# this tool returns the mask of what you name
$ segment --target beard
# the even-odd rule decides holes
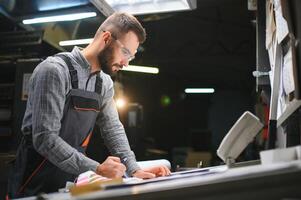
[[[107,74],[110,75],[112,75],[116,72],[113,72],[113,66],[120,66],[117,63],[113,64],[113,50],[114,50],[112,45],[109,45],[103,49],[98,55],[98,61],[100,65],[102,71]]]

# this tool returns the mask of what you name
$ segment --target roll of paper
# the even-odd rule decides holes
[[[143,169],[156,166],[163,165],[169,168],[169,169],[171,168],[171,164],[168,160],[164,159],[159,159],[157,160],[153,160],[143,161],[139,161],[137,162],[140,168]]]

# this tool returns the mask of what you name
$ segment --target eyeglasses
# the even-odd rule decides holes
[[[127,58],[128,62],[132,61],[135,57],[135,56],[131,54],[130,50],[123,45],[117,38],[118,37],[116,37],[111,33],[112,38],[117,42],[121,49],[123,55]]]

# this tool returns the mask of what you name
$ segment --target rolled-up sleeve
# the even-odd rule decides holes
[[[87,157],[75,149],[63,140],[59,135],[61,127],[61,119],[62,119],[66,95],[66,84],[68,84],[64,73],[59,68],[58,63],[53,63],[45,61],[36,68],[30,81],[29,98],[31,100],[32,112],[32,136],[34,148],[43,156],[59,168],[69,173],[77,175],[88,170],[96,171],[97,166],[99,163]]]

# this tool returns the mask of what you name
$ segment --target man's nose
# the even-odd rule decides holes
[[[128,59],[123,59],[121,63],[122,66],[127,67],[129,64]]]

